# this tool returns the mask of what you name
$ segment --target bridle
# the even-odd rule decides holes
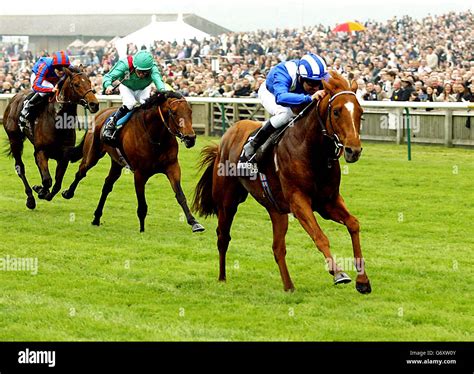
[[[173,126],[177,129],[176,132],[173,132],[167,121],[165,119],[162,112],[161,107],[162,106],[158,106],[160,117],[164,125],[170,133],[171,134],[176,137],[180,139],[181,141],[185,141],[186,136],[179,130],[179,123],[176,119],[171,109],[172,108],[168,108],[167,114],[169,119],[169,120],[173,122],[175,126]],[[169,105],[169,107],[175,104],[181,102],[186,102],[186,99],[182,98],[184,99],[176,99],[172,101]]]
[[[60,104],[77,104],[77,103],[70,100],[64,100],[63,90],[65,83],[62,84],[61,90],[57,91],[55,97],[56,101]],[[91,88],[85,92],[81,97],[79,101],[79,104],[83,106],[84,108],[89,109],[90,109],[88,103],[85,99],[85,97],[88,93],[92,92],[93,94],[94,90]],[[78,72],[80,73],[73,73],[72,76],[67,76],[69,77],[65,78],[70,80],[69,86],[73,92],[76,96],[79,96],[77,91],[72,83],[72,81],[76,76],[84,74],[83,72]]]
[[[329,98],[328,106],[326,114],[326,119],[327,120],[323,121],[320,115],[319,109],[319,105],[321,101],[318,101],[316,109],[317,117],[323,136],[323,142],[325,140],[334,147],[334,153],[329,155],[329,160],[334,161],[338,160],[341,156],[343,152],[344,147],[334,129],[332,122],[332,118],[331,114],[332,110],[332,104],[334,100],[338,97],[342,95],[347,95],[347,94],[356,96],[353,91],[340,91]],[[328,131],[326,127],[326,123],[328,123],[332,133],[328,135]]]

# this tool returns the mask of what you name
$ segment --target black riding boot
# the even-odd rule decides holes
[[[249,174],[252,175],[256,174],[258,170],[254,157],[258,149],[269,137],[276,129],[271,123],[269,119],[257,133],[255,136],[250,138],[248,142],[244,146],[241,155],[238,162],[237,169],[242,172],[244,176]]]
[[[25,101],[23,105],[23,108],[20,114],[20,122],[27,126],[33,123],[39,108],[44,102],[48,97],[48,95],[42,95],[39,93],[35,93],[30,99]]]
[[[119,108],[111,118],[105,123],[102,135],[102,140],[106,143],[112,145],[116,142],[117,129],[116,126],[118,121],[129,112],[129,109],[124,105]]]

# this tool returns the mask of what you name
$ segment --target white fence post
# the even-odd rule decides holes
[[[444,142],[445,146],[450,147],[454,146],[453,145],[453,114],[452,110],[448,109],[445,111],[444,124],[444,138],[445,136]]]

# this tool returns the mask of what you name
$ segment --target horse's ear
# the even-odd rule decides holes
[[[355,93],[357,92],[358,86],[357,81],[354,79],[353,79],[350,84],[350,89]]]
[[[333,94],[335,90],[333,79],[332,76],[328,81],[324,80],[322,80],[323,86],[326,91],[330,94]]]
[[[78,67],[80,72],[84,72],[84,67],[81,63],[79,66],[80,67]]]
[[[71,70],[69,68],[65,67],[63,69],[67,76],[71,76],[72,74]]]

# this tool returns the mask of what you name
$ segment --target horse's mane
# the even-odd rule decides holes
[[[182,99],[183,97],[180,93],[172,91],[167,91],[161,92],[157,91],[146,100],[140,107],[142,109],[149,109],[156,106],[163,104],[167,99],[173,98],[178,99]]]
[[[73,73],[80,73],[81,71],[79,67],[75,66],[71,66],[67,68]]]

